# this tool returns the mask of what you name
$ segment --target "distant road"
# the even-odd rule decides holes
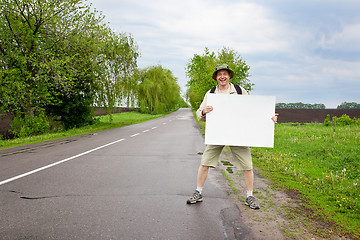
[[[140,124],[54,141],[0,150],[0,239],[156,239],[252,239],[249,231],[241,223],[239,211],[235,204],[229,201],[225,192],[214,185],[211,180],[207,182],[205,202],[194,205],[187,205],[186,200],[193,192],[196,185],[196,175],[200,160],[199,153],[204,150],[203,139],[197,128],[190,109],[182,109],[164,117]]]

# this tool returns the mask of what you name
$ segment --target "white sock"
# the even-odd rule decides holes
[[[248,191],[247,189],[247,197],[252,196],[253,196],[253,191]]]
[[[195,189],[201,193],[199,194],[202,194],[203,188],[204,187],[198,187]]]

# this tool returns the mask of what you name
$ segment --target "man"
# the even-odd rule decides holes
[[[238,170],[242,170],[244,175],[245,185],[247,193],[245,204],[246,205],[253,209],[258,209],[260,208],[256,201],[255,197],[253,195],[253,184],[254,178],[250,148],[241,146],[230,146],[235,164]],[[209,167],[215,168],[218,164],[218,160],[224,146],[220,145],[207,145],[203,154],[197,177],[197,187],[194,194],[187,201],[188,204],[192,204],[203,201],[202,192],[208,173]],[[234,85],[228,81],[234,76],[234,73],[227,64],[222,64],[217,66],[212,76],[213,79],[217,81],[218,85],[217,85],[214,93],[217,94],[239,94],[238,93]],[[209,90],[205,96],[202,103],[196,113],[197,117],[199,121],[206,121],[206,114],[212,111],[213,107],[207,105],[207,96],[211,90]],[[246,95],[249,93],[243,88],[241,87],[241,94]],[[272,118],[276,124],[277,119],[277,115]]]

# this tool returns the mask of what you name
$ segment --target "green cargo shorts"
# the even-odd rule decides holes
[[[237,146],[229,146],[231,150],[233,156],[233,160],[237,169],[240,170],[250,170],[254,167],[252,167],[252,163],[251,152],[249,147]],[[224,147],[224,145],[206,145],[206,148],[202,156],[201,163],[201,165],[208,166],[214,168],[216,168],[218,164],[219,157]]]

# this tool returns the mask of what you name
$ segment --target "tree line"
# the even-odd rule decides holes
[[[82,126],[93,123],[93,106],[104,106],[109,112],[112,107],[122,104],[128,106],[138,106],[143,112],[158,113],[176,108],[181,100],[179,87],[176,79],[170,71],[159,66],[154,66],[143,69],[137,68],[137,60],[140,55],[139,48],[131,34],[114,32],[108,25],[103,22],[104,17],[100,12],[91,9],[91,5],[79,0],[0,0],[0,111],[13,115],[12,133],[16,136],[25,136],[39,134],[47,131],[51,128],[61,127],[67,129]]]
[[[300,102],[296,103],[278,103],[276,104],[276,108],[285,109],[324,109],[326,108],[324,104],[308,104]]]
[[[345,102],[341,103],[341,104],[337,106],[337,109],[360,109],[360,104],[355,102]]]
[[[287,109],[324,109],[326,108],[324,104],[307,104],[300,102],[296,103],[278,103],[276,104],[276,108]],[[360,109],[360,104],[359,104],[355,102],[344,102],[337,106],[337,109]]]

